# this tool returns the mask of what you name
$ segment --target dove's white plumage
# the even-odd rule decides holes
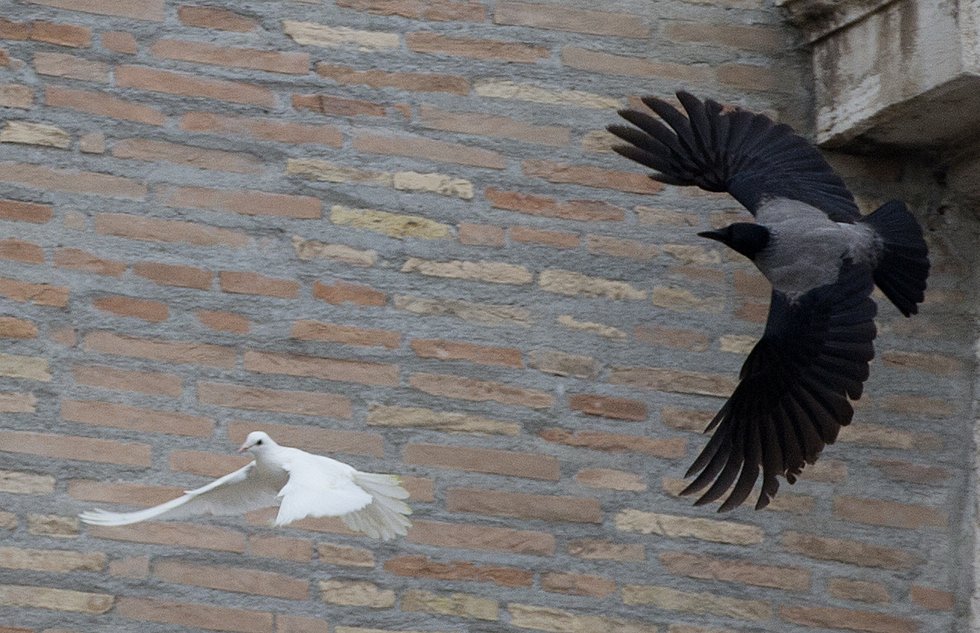
[[[280,508],[273,524],[279,526],[307,517],[339,516],[349,528],[386,540],[405,533],[410,523],[406,517],[412,510],[401,500],[408,497],[407,491],[399,485],[398,478],[391,475],[361,472],[348,465],[333,459],[278,445],[264,432],[249,433],[239,452],[250,451],[256,458],[251,463],[200,488],[188,491],[182,496],[156,506],[135,512],[117,513],[97,509],[81,513],[80,519],[89,524],[112,526],[125,525],[155,518],[171,519],[203,514],[227,515],[237,514],[278,504]]]

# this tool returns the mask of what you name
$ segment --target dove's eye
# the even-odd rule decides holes
[[[258,441],[257,439],[256,445],[260,445],[262,444],[262,440],[260,438]]]

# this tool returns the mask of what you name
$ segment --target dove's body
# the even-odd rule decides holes
[[[410,521],[404,517],[412,511],[401,499],[409,497],[395,476],[361,472],[348,465],[333,459],[278,445],[266,433],[254,432],[249,435],[241,450],[249,450],[256,458],[251,463],[200,488],[188,491],[182,496],[157,506],[129,513],[117,513],[95,510],[82,513],[80,517],[84,522],[99,525],[125,525],[155,518],[171,519],[204,514],[225,515],[238,514],[279,504],[279,510],[273,524],[281,526],[306,517],[338,516],[352,529],[386,540],[405,533]]]

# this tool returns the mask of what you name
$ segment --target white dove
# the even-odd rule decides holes
[[[398,476],[361,472],[346,464],[330,458],[279,445],[266,433],[257,430],[248,435],[239,452],[249,451],[256,458],[247,465],[208,484],[162,504],[139,511],[119,513],[96,509],[78,515],[84,523],[107,526],[126,525],[154,518],[178,518],[202,514],[229,515],[279,505],[279,510],[273,524],[278,527],[306,517],[339,516],[348,527],[386,541],[397,535],[405,535],[410,523],[406,516],[412,511],[402,500],[410,495],[400,486]]]

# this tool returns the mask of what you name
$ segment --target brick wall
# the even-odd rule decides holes
[[[945,195],[922,166],[904,158],[831,156],[867,208],[893,195],[905,196],[929,224],[935,271],[922,315],[907,321],[882,304],[877,357],[854,423],[794,488],[785,485],[769,510],[718,515],[676,497],[684,471],[705,440],[698,432],[730,392],[745,352],[762,330],[768,291],[752,267],[693,234],[741,214],[730,198],[658,185],[611,152],[604,128],[636,93],[668,94],[680,85],[806,126],[807,55],[776,9],[759,0],[565,2],[362,0],[186,4],[161,0],[7,0],[0,2],[0,580],[0,633],[229,631],[247,633],[360,633],[394,631],[688,633],[846,629],[881,633],[966,630],[971,589],[972,341],[973,224],[953,211],[928,215]],[[273,532],[268,514],[111,528],[82,527],[74,515],[92,506],[156,504],[244,463],[232,450],[253,429],[266,429],[283,443],[338,456],[356,467],[404,474],[416,515],[408,537],[382,545],[347,531],[336,520],[309,520]]]

